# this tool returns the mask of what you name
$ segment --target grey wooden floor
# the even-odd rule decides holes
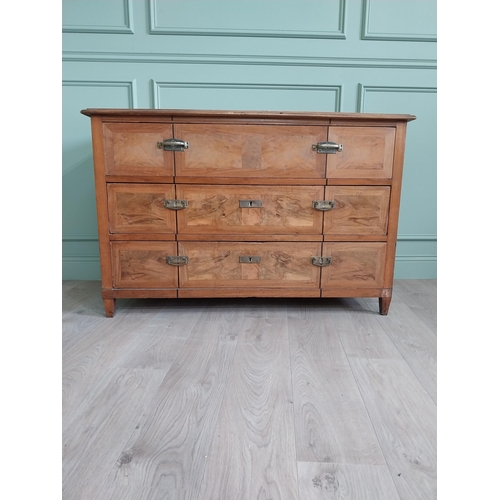
[[[315,500],[338,499],[424,500],[436,498],[436,282],[431,280],[398,280],[388,317],[378,315],[378,299],[290,299],[118,300],[115,318],[104,318],[99,282],[63,281],[63,500]]]

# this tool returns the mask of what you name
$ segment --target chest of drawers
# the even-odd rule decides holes
[[[86,109],[81,112],[91,118],[103,298],[106,316],[114,316],[116,298],[284,297],[379,297],[380,314],[388,314],[392,291],[398,218],[407,122],[416,118],[410,115],[277,112],[219,112],[215,111]]]

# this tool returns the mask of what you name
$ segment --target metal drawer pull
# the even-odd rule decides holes
[[[188,207],[188,200],[170,200],[166,199],[165,198],[164,203],[165,208],[166,208],[174,210],[180,210],[185,208]]]
[[[319,267],[325,267],[331,265],[332,261],[332,257],[328,257],[313,256],[311,259],[312,264]]]
[[[331,210],[335,208],[335,201],[328,201],[318,200],[312,202],[313,206],[313,208],[317,210],[326,211]]]
[[[173,138],[164,140],[163,142],[157,142],[157,148],[162,149],[166,151],[183,151],[189,148],[189,142]]]
[[[261,263],[261,257],[259,256],[240,256],[239,259],[239,263]]]
[[[336,154],[338,150],[340,153],[343,149],[343,145],[332,142],[322,142],[312,145],[312,149],[318,153],[331,154]]]
[[[261,208],[262,206],[262,201],[260,200],[239,200],[239,207],[242,208]]]
[[[189,263],[189,257],[185,256],[167,256],[166,259],[166,263],[173,266],[180,266],[185,265]]]

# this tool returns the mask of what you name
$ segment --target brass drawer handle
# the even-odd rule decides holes
[[[166,263],[169,265],[176,266],[180,266],[185,265],[189,263],[189,257],[185,256],[167,256],[166,259]]]
[[[261,208],[262,206],[262,201],[260,200],[239,200],[239,207],[242,208]]]
[[[335,208],[335,201],[334,201],[317,200],[312,202],[313,206],[314,209],[323,211],[327,211],[331,210]]]
[[[261,263],[261,257],[259,256],[240,256],[239,259],[239,263]]]
[[[319,142],[319,143],[312,145],[312,149],[318,153],[329,154],[336,154],[338,150],[340,153],[343,149],[343,145],[332,142]]]
[[[316,266],[321,267],[325,267],[331,265],[332,261],[331,257],[312,256],[311,259],[311,263]]]
[[[157,148],[162,149],[166,151],[183,151],[189,148],[189,142],[173,138],[164,140],[163,142],[157,142]]]
[[[180,210],[185,208],[188,207],[188,200],[169,200],[165,199],[164,202],[164,206],[169,209],[176,210]]]

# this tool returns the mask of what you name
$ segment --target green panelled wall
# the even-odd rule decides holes
[[[396,264],[396,278],[436,278],[436,0],[63,0],[63,117],[63,174],[62,211],[63,212],[63,279],[100,279],[90,127],[90,119],[80,114],[80,110],[89,107],[323,111],[409,113],[418,116],[408,127]]]

